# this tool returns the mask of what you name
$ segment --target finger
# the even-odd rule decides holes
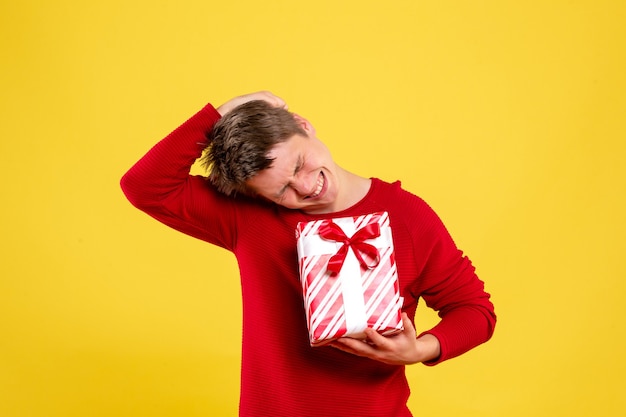
[[[275,107],[287,108],[287,104],[286,103],[283,99],[268,91],[262,91],[258,93],[257,93],[260,97],[262,99],[266,101]]]
[[[389,341],[388,341],[387,337],[384,336],[379,333],[373,329],[369,328],[365,329],[365,333],[367,337],[371,344],[372,344],[379,348],[387,346]]]
[[[348,345],[338,341],[335,341],[331,343],[330,342],[329,346],[348,353],[355,354],[356,354],[356,351]]]
[[[332,346],[344,351],[354,354],[362,356],[368,356],[374,350],[367,342],[347,337],[345,337],[334,341],[331,345]]]
[[[405,312],[402,312],[401,315],[403,325],[405,334],[406,333],[410,333],[415,334],[415,328],[411,320]]]
[[[357,349],[361,348],[364,344],[364,342],[360,340],[355,339],[348,337],[343,337],[341,338],[336,340],[332,343],[339,346],[348,348],[353,349]]]

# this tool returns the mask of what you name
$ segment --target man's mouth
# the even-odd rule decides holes
[[[309,195],[309,198],[314,198],[319,196],[323,189],[325,184],[325,178],[323,172],[320,172],[320,174],[317,181],[316,188],[313,194]]]

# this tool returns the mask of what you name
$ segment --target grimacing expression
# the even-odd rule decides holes
[[[290,209],[298,209],[311,213],[325,213],[335,211],[335,205],[339,189],[336,166],[327,147],[314,135],[310,134],[306,136],[296,134],[289,139],[274,146],[267,156],[273,160],[270,167],[261,171],[247,181],[247,185],[259,196]]]

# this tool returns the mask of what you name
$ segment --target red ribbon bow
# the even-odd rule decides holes
[[[358,230],[351,238],[348,238],[341,228],[331,220],[321,225],[318,232],[323,239],[335,241],[344,243],[339,250],[329,260],[327,268],[332,274],[337,274],[341,269],[347,255],[349,247],[351,248],[362,267],[369,269],[373,269],[379,264],[380,256],[377,248],[370,244],[363,242],[367,239],[380,237],[380,227],[377,222],[371,223]],[[363,258],[362,253],[375,260],[369,265]]]

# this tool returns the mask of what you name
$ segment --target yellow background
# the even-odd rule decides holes
[[[458,243],[474,261],[496,304],[499,321],[494,339],[466,355],[430,369],[418,364],[407,369],[413,393],[409,406],[418,416],[625,416],[626,269],[624,265],[626,163],[625,6],[619,0],[489,1],[174,1],[3,1],[0,7],[1,80],[0,167],[2,179],[0,279],[0,417],[145,416],[233,416],[237,413],[241,306],[236,265],[230,254],[163,227],[127,203],[117,185],[122,173],[152,145],[207,102],[220,104],[232,96],[266,88],[286,98],[291,108],[309,119],[343,166],[361,174],[396,180],[426,199],[441,216]],[[423,330],[435,322],[431,312],[419,311],[417,327]]]

